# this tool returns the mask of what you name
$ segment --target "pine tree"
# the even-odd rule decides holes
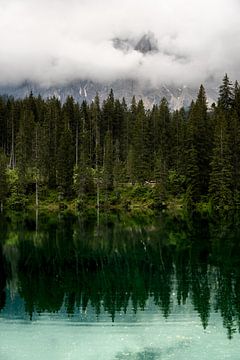
[[[43,174],[47,182],[49,188],[52,189],[56,188],[56,175],[57,155],[57,151],[59,144],[61,135],[63,131],[63,126],[61,116],[61,106],[58,100],[53,98],[46,101],[44,112],[44,118],[42,126],[41,143],[40,152],[40,156],[44,165]]]
[[[7,159],[5,155],[1,149],[0,150],[0,212],[4,211],[3,210],[4,202],[6,198],[7,194],[7,178],[6,173],[7,163]]]
[[[171,136],[171,130],[170,113],[167,100],[163,98],[159,106],[158,115],[156,119],[155,128],[155,139],[153,141],[155,148],[155,156],[154,163],[155,168],[154,173],[155,171],[155,178],[157,173],[157,182],[160,184],[161,192],[166,192],[168,185],[168,177],[171,164],[172,160],[171,159],[172,141]]]
[[[79,142],[80,153],[78,162],[75,166],[74,177],[74,188],[80,203],[84,204],[87,196],[94,193],[94,187],[91,165],[91,154],[90,156],[91,148],[91,139],[89,139],[89,134],[91,133],[89,130],[89,119],[88,108],[86,102],[84,102],[81,107],[80,112],[81,122],[79,122],[79,133],[80,137]]]
[[[104,144],[104,148],[103,167],[103,187],[107,193],[113,190],[113,148],[112,135],[110,131],[109,130],[106,134]]]
[[[222,110],[227,111],[231,110],[232,107],[234,102],[234,96],[232,83],[230,81],[227,74],[226,73],[222,81],[222,85],[220,86],[219,91],[218,105]]]
[[[128,151],[129,142],[128,125],[128,117],[126,104],[123,100],[122,104],[118,99],[116,101],[115,99],[114,112],[114,120],[113,137],[113,141],[114,143],[118,142],[119,147],[118,148],[118,155],[120,160],[122,161],[126,160],[127,155]]]
[[[28,172],[34,164],[35,160],[34,150],[35,138],[33,135],[35,132],[35,126],[34,117],[33,113],[24,107],[21,112],[20,117],[20,125],[16,140],[16,163],[18,171],[21,190],[22,191],[26,190],[27,180],[27,174]]]
[[[101,180],[100,169],[102,162],[102,149],[100,141],[100,132],[101,116],[101,112],[98,94],[97,93],[91,107],[91,113],[94,131],[95,149],[95,171],[96,179],[97,199],[98,219],[99,219],[100,198],[100,186]]]
[[[104,100],[102,107],[102,116],[101,131],[102,145],[104,142],[106,133],[109,131],[115,136],[116,127],[115,120],[115,103],[114,98],[113,91],[112,88],[106,100]]]
[[[230,143],[232,155],[233,180],[233,186],[234,198],[236,202],[236,205],[240,206],[240,120],[239,118],[236,110],[235,109],[232,113],[231,118],[231,126],[229,130],[230,138]]]
[[[235,82],[234,93],[234,110],[235,110],[237,114],[239,119],[240,119],[240,87],[237,81]]]
[[[68,127],[68,120],[69,119],[65,118],[65,128],[61,136],[57,156],[57,184],[61,195],[69,197],[72,194],[73,180],[74,156],[74,151],[71,131]]]
[[[209,180],[209,168],[211,149],[211,145],[212,136],[210,124],[208,115],[207,110],[207,100],[205,90],[201,84],[196,102],[196,110],[195,114],[196,118],[196,130],[195,139],[196,143],[195,143],[197,150],[199,174],[200,189],[201,195],[206,195],[208,190]]]
[[[228,127],[226,117],[223,111],[217,109],[217,113],[215,119],[216,123],[215,127],[214,140],[213,152],[211,164],[211,168],[209,190],[209,194],[215,207],[223,208],[228,205],[231,206],[233,202],[233,193],[232,195],[233,179],[232,156],[230,147]]]
[[[114,145],[114,163],[113,172],[114,188],[116,188],[122,183],[126,181],[126,169],[125,169],[123,161],[121,161],[120,156],[120,144],[118,139],[117,139]]]
[[[169,176],[169,191],[175,195],[175,196],[185,192],[185,187],[186,174],[185,170],[186,166],[185,152],[184,143],[185,145],[186,125],[186,121],[185,117],[186,117],[184,109],[179,110],[175,111],[172,116],[171,129],[172,147],[171,151],[172,155],[172,162],[170,171]]]
[[[207,111],[207,102],[204,88],[201,84],[196,102],[197,103],[192,103],[189,113],[186,137],[186,159],[187,163],[186,168],[186,173],[188,188],[188,194],[194,203],[199,201],[202,195],[207,195],[209,182],[209,169],[211,146],[211,136],[212,138],[210,122]]]
[[[149,120],[146,114],[143,102],[144,101],[140,100],[137,107],[136,112],[136,116],[133,131],[132,147],[133,155],[133,172],[135,181],[142,183],[150,178],[151,170],[151,160],[150,131]]]

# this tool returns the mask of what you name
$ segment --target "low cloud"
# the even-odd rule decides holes
[[[50,0],[0,0],[0,84],[16,84],[27,80],[36,82],[42,85],[64,84],[77,79],[90,79],[98,81],[109,81],[128,78],[149,82],[153,86],[164,83],[195,85],[211,80],[220,80],[226,72],[234,79],[238,79],[240,59],[240,25],[239,21],[240,5],[239,0],[204,0],[200,1],[186,0],[148,0],[120,0]],[[157,51],[142,52],[132,46],[126,50],[113,45],[115,40],[135,42],[140,40],[146,34],[152,34],[157,45]]]

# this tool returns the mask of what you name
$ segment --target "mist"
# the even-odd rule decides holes
[[[49,1],[25,0],[0,0],[0,85],[18,84],[24,81],[32,81],[44,86],[63,84],[79,79],[90,79],[96,81],[112,81],[118,79],[132,79],[149,83],[153,86],[160,84],[176,84],[197,85],[203,82],[219,81],[226,72],[233,79],[238,79],[240,59],[240,24],[239,20],[240,4],[239,0],[203,0],[199,1],[187,0],[148,0],[119,0],[53,0]],[[157,50],[144,54],[133,47],[124,51],[114,46],[114,39],[136,42],[145,34],[151,34],[157,43]]]

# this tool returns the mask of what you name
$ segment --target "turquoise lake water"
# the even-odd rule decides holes
[[[104,360],[137,359],[179,359],[224,359],[239,360],[240,348],[239,326],[240,322],[240,241],[238,216],[218,219],[169,217],[163,214],[149,217],[112,214],[103,215],[98,223],[94,216],[83,216],[61,215],[57,216],[41,215],[36,223],[34,215],[26,214],[22,216],[0,217],[0,360],[52,360],[99,359]]]

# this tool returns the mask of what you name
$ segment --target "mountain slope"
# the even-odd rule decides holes
[[[143,99],[146,108],[150,108],[154,104],[158,104],[164,96],[169,103],[170,109],[175,110],[184,107],[188,107],[192,101],[196,98],[198,90],[197,88],[191,88],[184,86],[178,88],[173,86],[167,86],[163,85],[158,87],[153,87],[148,84],[142,84],[136,81],[130,80],[117,80],[113,82],[105,83],[100,83],[86,80],[84,81],[76,81],[70,84],[61,86],[42,87],[36,84],[27,82],[17,86],[0,86],[0,95],[7,95],[12,96],[15,98],[24,98],[32,91],[35,96],[41,95],[44,99],[55,96],[62,102],[66,101],[67,96],[72,96],[76,101],[80,103],[84,100],[91,102],[98,92],[101,102],[108,96],[110,89],[113,89],[114,95],[117,98],[121,99],[124,97],[127,103],[130,104],[134,94],[137,100]],[[218,94],[218,89],[213,87],[214,88],[207,88],[207,93],[209,106],[216,101]]]

